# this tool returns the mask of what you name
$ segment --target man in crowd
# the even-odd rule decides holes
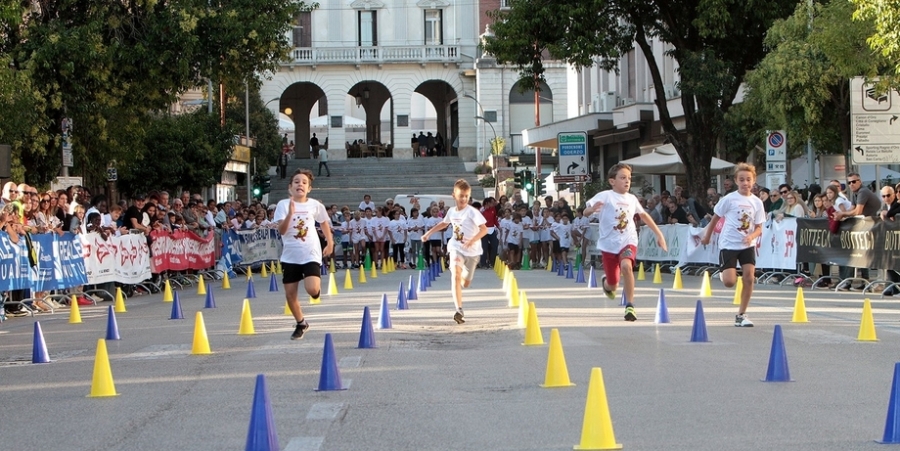
[[[847,175],[847,185],[854,194],[854,201],[853,208],[847,212],[837,211],[833,214],[836,220],[841,220],[844,218],[856,216],[864,216],[870,218],[878,217],[882,205],[880,197],[867,188],[862,185],[861,179],[858,173],[853,172]],[[839,271],[841,279],[845,279],[853,276],[850,267],[841,266]],[[869,270],[865,268],[859,268],[857,277],[864,279],[868,279],[869,275]]]

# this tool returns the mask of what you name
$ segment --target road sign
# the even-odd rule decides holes
[[[783,130],[778,130],[776,131],[769,131],[766,142],[766,162],[787,162],[787,152],[786,135]]]
[[[113,182],[117,181],[117,169],[115,168],[107,168],[107,179],[109,182]]]
[[[559,174],[554,177],[555,183],[569,183],[584,182],[588,181],[589,175],[589,163],[587,149],[587,132],[562,132],[558,134],[558,142]]]
[[[880,94],[876,92],[872,85],[866,83],[863,77],[856,77],[850,80],[851,96],[851,145],[850,156],[854,164],[895,164],[900,163],[900,94],[895,90]]]

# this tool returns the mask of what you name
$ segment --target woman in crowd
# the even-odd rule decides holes
[[[775,219],[779,221],[785,217],[804,218],[808,216],[808,210],[799,193],[794,190],[785,192],[787,193],[783,195],[784,202],[781,208],[774,213]]]

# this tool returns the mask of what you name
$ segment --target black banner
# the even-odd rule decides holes
[[[819,263],[862,268],[895,269],[900,268],[900,222],[875,220],[868,218],[848,218],[841,222],[838,233],[834,234],[829,231],[827,219],[805,219],[797,218],[798,240],[797,262]]]

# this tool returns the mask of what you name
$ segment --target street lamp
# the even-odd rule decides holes
[[[494,138],[493,142],[496,142],[497,138],[496,132],[492,124],[488,121],[482,116],[475,116],[476,121],[478,119],[482,120],[482,123],[485,124],[489,125],[492,130],[492,135],[493,133]],[[493,150],[493,145],[492,147],[492,152]]]
[[[464,91],[463,96],[464,97],[471,99],[475,102],[481,112],[481,116],[475,115],[476,122],[480,118],[482,121],[482,136],[485,135],[484,123],[490,123],[484,119],[484,110],[482,106],[478,100],[473,96],[465,92]],[[482,150],[481,157],[483,157],[483,148],[484,150],[483,139],[479,141],[479,145]],[[479,157],[479,162],[481,162],[485,159]],[[495,140],[496,138],[496,133],[494,132]],[[491,125],[492,131],[494,127]]]

